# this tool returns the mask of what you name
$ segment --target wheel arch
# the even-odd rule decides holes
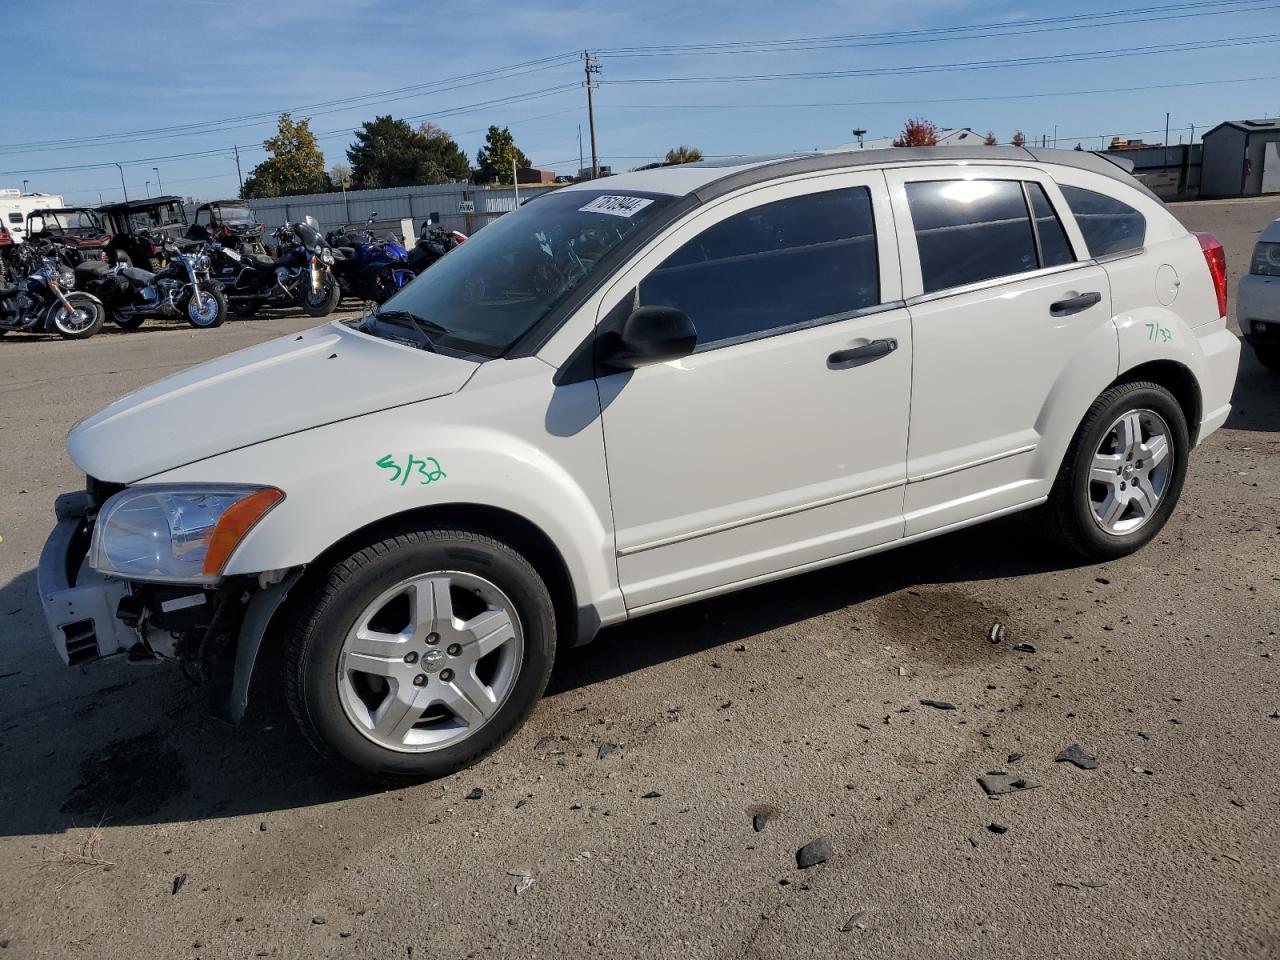
[[[1186,419],[1191,446],[1196,446],[1203,409],[1203,399],[1199,382],[1192,369],[1179,361],[1168,359],[1158,359],[1139,364],[1124,371],[1113,384],[1138,381],[1150,381],[1167,389],[1177,401]]]
[[[501,540],[526,557],[544,580],[551,595],[559,643],[564,648],[588,643],[600,627],[599,616],[592,605],[581,606],[566,560],[550,536],[536,524],[515,512],[489,505],[470,503],[425,505],[382,517],[341,537],[318,554],[315,559],[286,580],[284,588],[269,601],[275,606],[252,633],[242,632],[238,645],[228,714],[236,722],[242,719],[253,686],[266,660],[279,656],[283,649],[279,638],[291,619],[299,596],[304,594],[308,580],[322,575],[334,562],[362,547],[413,527],[438,526],[473,528]]]

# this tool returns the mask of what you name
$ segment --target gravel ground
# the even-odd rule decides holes
[[[370,793],[331,780],[298,740],[272,686],[260,688],[251,720],[234,730],[208,719],[176,670],[114,661],[67,672],[44,639],[33,570],[57,493],[81,482],[61,447],[68,426],[114,397],[194,362],[313,324],[308,319],[274,318],[199,332],[171,325],[73,343],[7,337],[0,345],[0,638],[0,957],[670,957],[674,958],[1273,957],[1280,955],[1280,692],[1280,615],[1280,381],[1245,352],[1232,420],[1197,452],[1174,520],[1149,548],[1118,563],[1079,566],[1045,548],[1031,514],[608,630],[594,645],[566,654],[530,723],[495,756],[457,777],[409,789]],[[1189,227],[1214,230],[1227,246],[1234,285],[1258,229],[1280,213],[1280,200],[1176,206]],[[988,798],[976,777],[1003,769],[1035,788]],[[820,837],[834,850],[826,862],[801,871],[795,852]],[[1098,762],[1088,770],[1054,758],[1074,742]],[[1001,644],[986,641],[995,622],[1008,630]]]

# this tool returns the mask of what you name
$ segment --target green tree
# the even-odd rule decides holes
[[[532,165],[525,154],[517,148],[508,127],[499,128],[495,125],[491,125],[487,132],[484,146],[477,152],[477,162],[476,183],[512,183],[513,157],[517,167],[528,167]]]
[[[319,149],[307,118],[296,121],[287,112],[280,115],[277,134],[265,140],[263,146],[271,155],[252,169],[245,181],[241,194],[243,198],[270,197],[322,192],[329,188],[323,155]]]
[[[330,169],[328,174],[332,190],[338,190],[349,187],[353,184],[351,168],[347,164],[341,163],[334,163]]]
[[[449,179],[466,179],[470,172],[466,156],[447,133],[434,125],[424,124],[415,130],[407,121],[395,119],[388,115],[365,122],[355,135],[357,141],[346,152],[352,167],[352,176],[357,188],[367,189],[441,183]]]
[[[703,159],[703,155],[699,148],[681,145],[668,151],[665,157],[665,162],[669,164],[681,164],[700,161]]]

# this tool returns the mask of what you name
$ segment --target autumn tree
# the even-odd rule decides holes
[[[938,143],[938,129],[933,122],[917,118],[907,120],[902,133],[892,142],[895,147],[933,146]]]
[[[415,129],[405,120],[398,120],[386,115],[365,122],[355,134],[356,141],[346,152],[352,167],[352,178],[359,189],[369,189],[443,183],[450,179],[467,179],[470,171],[465,155],[449,135],[438,127],[427,125]]]
[[[1025,143],[1025,136],[1021,130],[1017,130],[1014,135],[1011,141],[1011,144],[1017,147],[1022,147]]]
[[[700,161],[703,159],[703,155],[699,148],[680,145],[668,151],[665,157],[665,162],[669,164],[681,164]]]
[[[265,140],[263,145],[270,155],[267,159],[256,165],[245,180],[241,194],[243,198],[271,197],[322,192],[329,188],[323,155],[310,128],[308,118],[294,122],[287,111],[279,116],[277,134]]]
[[[993,131],[988,131],[984,139],[984,145],[997,145],[998,141],[996,136]]]
[[[352,172],[351,167],[343,163],[336,163],[331,166],[328,175],[332,189],[345,189],[353,185]]]
[[[477,153],[476,183],[512,183],[513,165],[520,168],[532,166],[529,160],[515,144],[509,128],[492,125],[488,128],[484,145]]]

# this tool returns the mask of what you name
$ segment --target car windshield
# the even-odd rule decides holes
[[[72,211],[42,211],[32,218],[43,220],[43,231],[51,233],[60,233],[88,231],[98,231],[98,225],[93,215],[87,211]]]
[[[535,203],[502,216],[447,254],[386,303],[376,318],[364,324],[367,332],[392,337],[403,336],[403,327],[428,336],[433,346],[448,346],[491,357],[499,356],[554,309],[598,267],[607,254],[676,199],[665,195],[572,190],[549,195]]]
[[[148,230],[181,222],[181,218],[176,203],[169,203],[133,211],[128,214],[130,224],[134,230]]]
[[[212,209],[217,222],[228,224],[240,224],[255,225],[256,221],[251,209],[247,204],[235,205],[228,205],[224,204]]]

